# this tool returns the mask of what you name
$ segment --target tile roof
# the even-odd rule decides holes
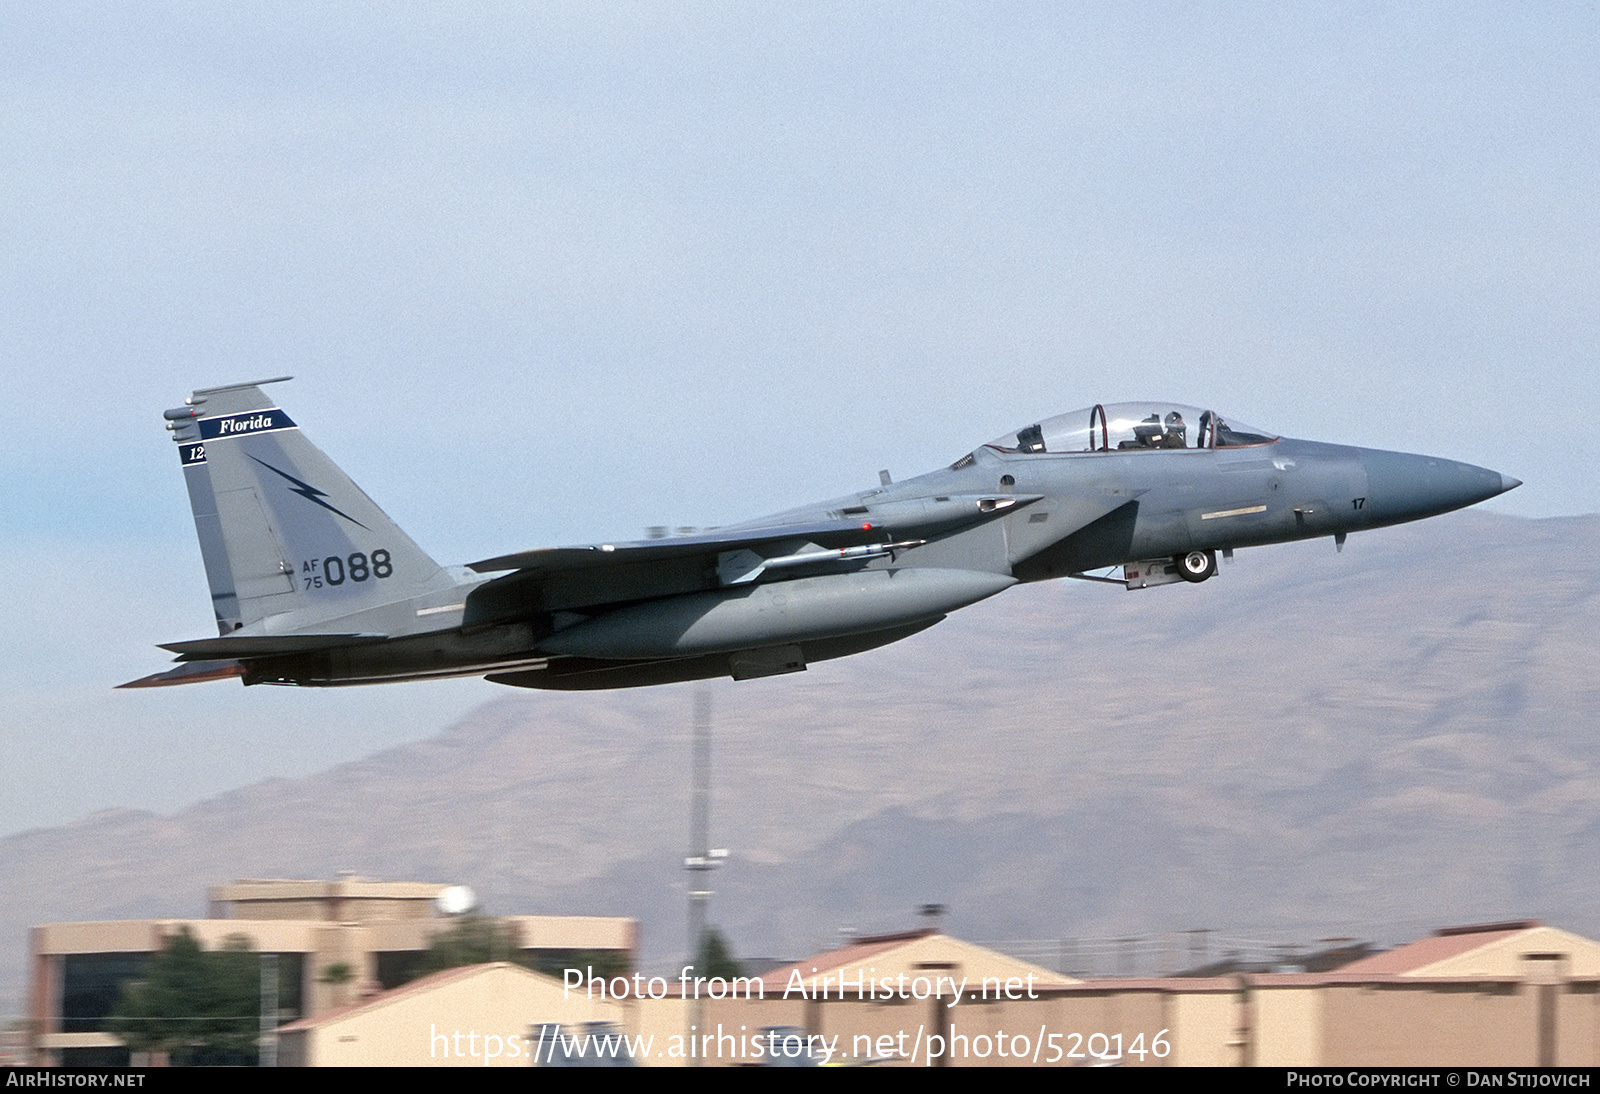
[[[1436,931],[1433,935],[1351,963],[1337,970],[1344,977],[1372,974],[1383,975],[1406,975],[1541,926],[1536,919],[1459,927],[1444,928]]]

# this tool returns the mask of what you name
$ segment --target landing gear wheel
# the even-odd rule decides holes
[[[1196,550],[1176,556],[1174,560],[1183,579],[1192,583],[1202,582],[1217,574],[1217,565],[1215,553],[1208,550]]]

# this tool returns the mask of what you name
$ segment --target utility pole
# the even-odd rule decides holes
[[[688,898],[688,935],[684,982],[692,992],[689,1010],[691,1046],[696,1043],[694,1037],[699,1031],[702,1007],[699,991],[694,979],[702,972],[697,966],[706,928],[706,916],[709,899],[713,894],[706,874],[718,867],[727,856],[727,850],[710,848],[709,823],[710,801],[710,722],[711,696],[707,685],[699,684],[693,693],[693,724],[691,786],[691,834],[689,851],[685,859],[685,867],[689,875]],[[704,1062],[698,1053],[691,1052],[691,1066],[701,1066]]]
[[[276,1067],[277,1063],[279,1007],[278,955],[274,953],[260,953],[260,1009],[259,1022],[260,1044],[258,1065],[262,1067]]]

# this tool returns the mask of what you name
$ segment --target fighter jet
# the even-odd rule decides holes
[[[1014,585],[1071,576],[1134,589],[1205,582],[1236,548],[1329,536],[1342,548],[1347,534],[1433,516],[1492,498],[1520,484],[1498,472],[1438,458],[1292,439],[1195,407],[1162,402],[1101,404],[1025,425],[930,473],[898,483],[882,472],[879,487],[746,523],[676,537],[522,551],[451,568],[437,564],[318,449],[262,389],[281,379],[199,390],[166,417],[186,479],[219,636],[164,645],[181,664],[123,687],[160,686],[235,676],[247,684],[333,686],[473,675],[517,687],[572,690],[630,687],[725,676],[743,680],[804,671],[810,664],[897,642]]]

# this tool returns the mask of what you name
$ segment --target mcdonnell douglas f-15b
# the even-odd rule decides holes
[[[433,561],[312,443],[265,393],[262,382],[201,390],[164,416],[179,448],[220,636],[167,644],[181,665],[124,686],[156,686],[230,677],[257,683],[329,686],[473,675],[512,686],[574,690],[639,686],[724,676],[746,679],[803,671],[808,664],[892,644],[1013,585],[1060,577],[1088,577],[1134,588],[1209,580],[1235,548],[1346,534],[1440,514],[1496,496],[1520,484],[1498,472],[1444,459],[1286,438],[1201,409],[1169,403],[1109,403],[1038,421],[976,449],[941,470],[870,490],[730,527],[669,538],[524,551],[448,569]]]

